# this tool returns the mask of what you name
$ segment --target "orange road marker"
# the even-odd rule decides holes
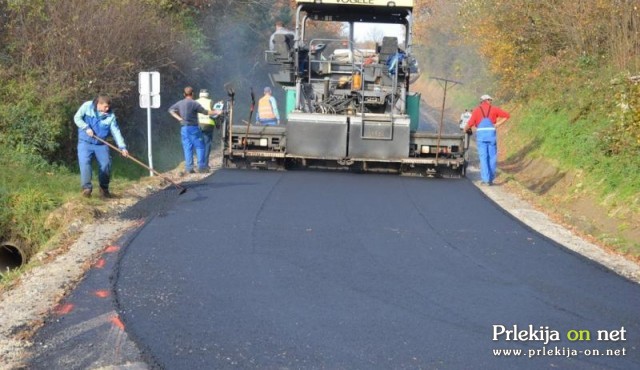
[[[115,316],[113,316],[110,321],[116,326],[122,330],[124,331],[125,327],[123,322],[121,321],[117,315]]]
[[[106,262],[104,258],[100,258],[94,265],[94,267],[100,269],[104,268]]]
[[[110,245],[106,247],[105,252],[106,253],[114,253],[120,250],[120,246]]]
[[[94,295],[100,298],[106,298],[110,296],[110,292],[107,290],[98,290],[93,292]]]
[[[74,309],[74,305],[70,303],[66,303],[64,304],[58,305],[58,306],[54,308],[54,313],[59,316],[67,315],[68,314]]]

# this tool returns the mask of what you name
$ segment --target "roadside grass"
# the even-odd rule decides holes
[[[71,189],[77,189],[77,178],[69,170],[62,166],[49,165],[37,157],[4,150],[0,150],[0,165],[3,169],[0,173],[0,187],[5,205],[2,210],[3,215],[0,219],[11,221],[0,225],[0,234],[3,238],[12,237],[19,238],[30,244],[39,244],[45,242],[52,232],[43,227],[44,220],[48,212],[59,206],[71,197]]]
[[[90,198],[81,197],[79,174],[76,162],[66,165],[50,164],[37,155],[13,150],[3,147],[0,151],[0,226],[0,242],[5,241],[19,242],[32,255],[40,251],[58,247],[63,242],[70,224],[78,219],[83,223],[93,222],[107,203],[97,195],[98,184],[97,165],[94,160],[93,173],[94,196]],[[149,171],[112,150],[112,172],[110,189],[117,196],[123,193],[131,186],[149,176]],[[154,154],[155,168],[161,172],[178,167],[182,153],[179,137],[174,130],[157,138]],[[36,262],[32,262],[8,272],[0,272],[0,289],[13,281]],[[131,153],[146,165],[148,159],[135,153]]]
[[[88,199],[81,197],[79,178],[76,168],[50,164],[35,155],[24,154],[6,149],[0,149],[0,223],[0,241],[17,241],[33,255],[39,251],[53,247],[48,244],[53,240],[59,240],[56,235],[67,228],[74,218],[87,218],[87,222],[92,222],[95,215],[91,208],[106,203],[97,196]],[[114,153],[112,186],[118,189],[122,189],[146,174],[145,170]],[[10,272],[2,272],[1,287],[11,283],[14,279],[30,268],[30,263]],[[94,165],[94,187],[97,188],[97,170]],[[67,207],[66,211],[60,212],[63,205]]]
[[[553,111],[541,104],[532,104],[520,110],[516,119],[516,123],[511,126],[509,134],[518,137],[519,141],[540,143],[526,155],[533,157],[544,157],[550,159],[559,166],[561,170],[582,170],[586,178],[582,184],[585,190],[590,190],[597,194],[602,202],[614,206],[620,204],[637,204],[638,189],[640,189],[640,158],[624,155],[609,155],[602,147],[602,142],[599,137],[601,132],[607,129],[606,118],[598,120],[593,117],[586,117],[575,120],[572,124],[569,112],[560,110]]]
[[[118,184],[120,179],[132,181],[136,181],[142,177],[149,175],[149,171],[140,166],[133,163],[128,159],[112,150],[111,152],[112,158],[112,181],[115,179]],[[94,175],[94,183],[97,179],[97,171]],[[136,158],[144,162],[145,164],[145,161],[137,157]],[[95,183],[93,187],[98,187]],[[79,182],[79,173],[78,175],[78,184]]]
[[[595,238],[621,252],[638,258],[640,254],[640,241],[626,239],[621,235],[631,227],[624,217],[631,214],[637,216],[640,212],[640,157],[633,145],[623,145],[627,142],[624,135],[612,136],[615,128],[614,117],[622,105],[620,101],[612,97],[612,86],[604,77],[599,81],[590,80],[588,89],[577,82],[567,84],[561,88],[556,85],[562,82],[547,82],[548,91],[562,92],[561,95],[543,95],[514,109],[505,140],[508,160],[513,160],[517,157],[530,159],[543,158],[563,172],[580,173],[580,179],[575,181],[569,194],[591,194],[608,213],[608,217],[617,219],[620,223],[617,233],[603,233]]]

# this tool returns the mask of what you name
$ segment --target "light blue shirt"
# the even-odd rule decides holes
[[[122,150],[126,149],[126,145],[118,125],[115,114],[111,111],[104,113],[98,112],[97,108],[93,101],[88,101],[83,103],[74,116],[74,122],[78,128],[78,137],[79,141],[83,141],[95,144],[100,144],[100,142],[86,134],[86,130],[90,128],[95,132],[93,133],[102,139],[106,139],[110,134],[114,139],[118,147]]]

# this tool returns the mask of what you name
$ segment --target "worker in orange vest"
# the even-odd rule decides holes
[[[272,89],[268,86],[264,88],[264,96],[259,100],[258,104],[258,108],[256,116],[256,124],[267,125],[280,125],[280,118],[277,105],[276,99],[272,95]]]

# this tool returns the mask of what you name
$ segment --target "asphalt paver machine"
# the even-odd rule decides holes
[[[234,124],[225,126],[223,144],[224,166],[231,167],[272,169],[307,168],[339,169],[367,172],[387,172],[425,176],[459,177],[465,175],[467,142],[464,134],[444,134],[436,130],[420,130],[420,94],[411,91],[410,85],[418,76],[417,64],[412,54],[412,22],[413,0],[337,0],[329,1],[297,0],[295,29],[289,34],[274,34],[272,49],[265,51],[265,60],[274,70],[270,77],[285,90],[285,98],[282,124],[273,126]],[[367,47],[356,35],[355,29],[360,23],[379,24],[385,34],[372,46]],[[328,22],[336,24],[332,29],[341,36],[322,37],[313,32],[315,22]]]

